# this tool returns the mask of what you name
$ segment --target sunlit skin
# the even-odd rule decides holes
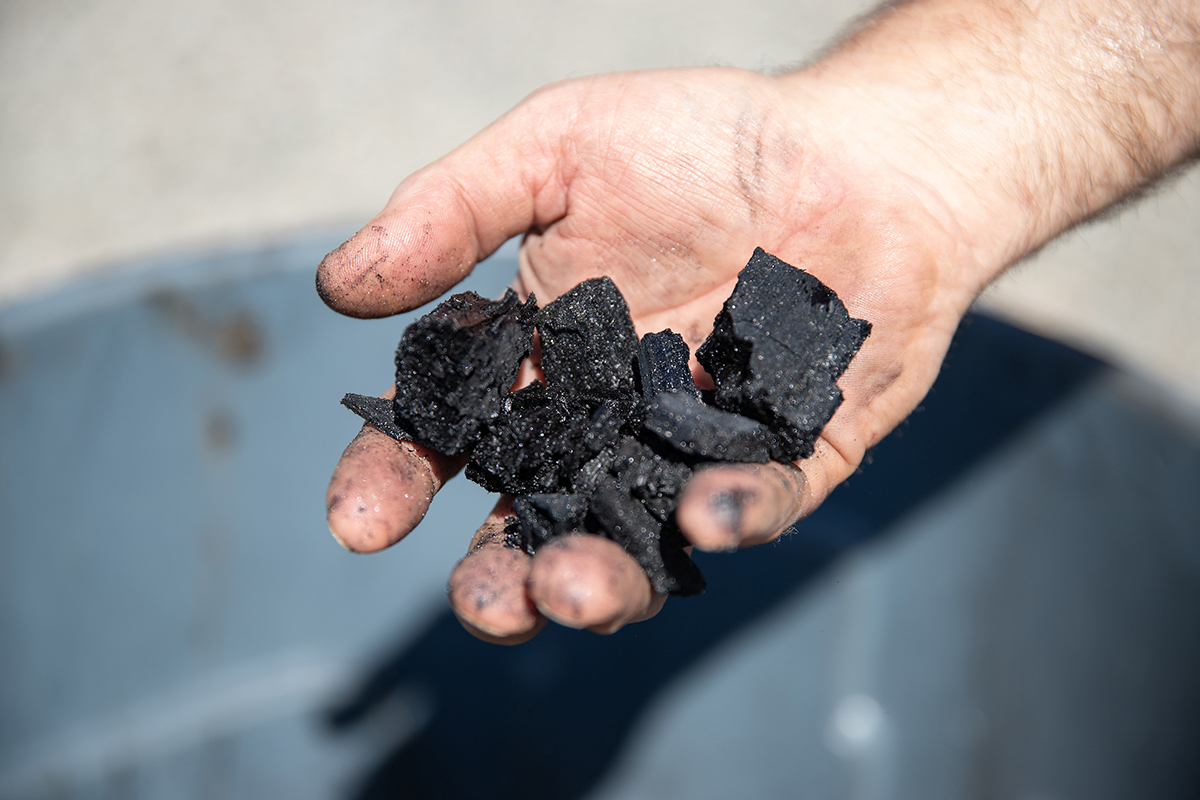
[[[1200,126],[1195,4],[1062,3],[1105,13],[1106,31],[1141,13],[1178,12],[1162,36],[1193,36],[1182,53],[1153,38],[1128,43],[1128,60],[1113,63],[1112,46],[1065,9],[1036,14],[1025,5],[936,1],[886,11],[825,59],[800,72],[774,77],[725,67],[608,75],[569,81],[542,89],[461,147],[402,182],[382,212],[320,265],[317,290],[333,309],[356,317],[377,317],[408,311],[443,295],[508,238],[523,236],[513,288],[545,303],[587,278],[608,274],[626,296],[639,335],[668,328],[680,333],[695,352],[756,245],[808,270],[836,291],[852,315],[873,322],[873,332],[840,381],[845,400],[818,440],[812,457],[793,464],[715,466],[697,473],[683,493],[675,517],[692,545],[720,551],[770,541],[813,510],[920,401],[933,382],[957,324],[977,294],[1008,265],[1196,153]],[[582,535],[566,537],[530,556],[503,545],[502,527],[512,499],[502,497],[449,579],[450,604],[465,627],[488,642],[520,643],[552,621],[605,634],[654,615],[664,605],[632,558],[610,540]],[[348,550],[371,553],[396,543],[417,526],[433,496],[463,464],[416,445],[397,443],[368,425],[341,456],[327,494],[329,528]],[[1106,87],[1116,99],[1150,109],[1142,118],[1145,148],[1115,134],[1110,117],[1078,105],[1082,87]],[[1127,76],[1134,61],[1174,89],[1156,115]],[[1089,68],[1065,71],[1050,46],[1026,52],[1037,36],[1062,46]],[[1003,61],[1007,41],[1020,42],[1020,58]],[[709,381],[693,360],[697,383]]]

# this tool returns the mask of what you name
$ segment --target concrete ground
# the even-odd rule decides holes
[[[525,0],[520,3],[220,0],[205,2],[5,0],[0,13],[0,305],[150,254],[206,248],[237,241],[283,239],[301,231],[349,229],[373,215],[402,177],[458,144],[538,86],[557,79],[603,71],[704,64],[767,68],[803,60],[869,3],[765,0],[745,6],[678,0],[571,3]],[[1193,168],[1149,199],[1100,224],[1089,226],[1011,272],[985,295],[982,306],[1026,327],[1061,338],[1200,400],[1200,176]]]

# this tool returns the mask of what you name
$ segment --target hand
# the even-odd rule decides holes
[[[956,98],[929,92],[922,79],[898,86],[886,52],[871,43],[877,27],[808,71],[774,78],[732,69],[679,70],[603,76],[558,84],[541,90],[459,149],[402,182],[381,214],[321,263],[317,287],[330,307],[353,316],[374,317],[410,310],[441,295],[511,236],[524,234],[514,288],[545,303],[585,279],[606,273],[628,300],[638,334],[672,328],[696,350],[756,245],[811,272],[836,291],[853,316],[872,321],[873,333],[840,381],[846,400],[820,436],[813,457],[796,463],[715,467],[696,474],[680,501],[676,520],[691,543],[703,549],[725,549],[769,541],[812,510],[860,464],[865,452],[913,410],[933,382],[953,332],[972,299],[1003,267],[1120,193],[1097,197],[1052,217],[1008,191],[1018,171],[984,156],[990,140],[997,159],[1013,150],[1011,140],[984,121],[993,139],[973,137],[960,128],[935,137],[925,127],[963,113]],[[503,497],[450,577],[450,602],[463,625],[482,638],[512,644],[532,637],[548,619],[605,633],[655,614],[662,604],[636,563],[612,542],[596,536],[566,536],[529,557],[500,543],[510,500]],[[424,448],[391,440],[368,425],[341,456],[327,495],[329,528],[346,547],[363,553],[389,547],[416,527],[436,490],[463,465]],[[913,27],[912,11],[888,24]]]

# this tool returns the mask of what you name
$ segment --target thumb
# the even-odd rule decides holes
[[[560,113],[546,113],[546,103],[525,102],[451,153],[402,181],[385,208],[365,227],[324,258],[317,271],[317,291],[326,304],[339,313],[370,319],[408,311],[437,297],[468,275],[477,262],[487,257],[511,237],[561,217],[565,208],[564,192],[545,189],[562,185],[551,178],[557,173],[558,157],[539,143],[562,140],[560,136],[546,135],[547,128],[564,119]],[[540,112],[529,106],[541,105]]]

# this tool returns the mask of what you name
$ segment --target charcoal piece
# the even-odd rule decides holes
[[[636,365],[643,398],[648,403],[660,393],[678,391],[690,393],[698,399],[700,396],[689,367],[689,348],[681,336],[668,329],[661,332],[647,334],[639,341]]]
[[[671,496],[656,496],[647,498],[643,500],[643,504],[647,511],[658,520],[665,523],[671,518],[678,504],[678,497],[673,495]]]
[[[646,429],[662,442],[687,456],[708,460],[764,463],[770,460],[773,440],[767,427],[761,423],[743,416],[706,405],[695,396],[684,392],[671,392],[658,395],[650,404],[644,424]]]
[[[633,363],[637,352],[638,340],[625,300],[609,278],[602,277],[584,281],[549,304],[538,313],[536,323],[541,345],[541,364],[548,386],[569,388],[573,391],[601,396],[616,397],[634,395],[636,390],[633,373]]]
[[[595,409],[575,395],[561,389],[547,388],[538,381],[507,396],[501,405],[501,412],[491,421],[472,452],[465,476],[491,491],[518,495],[556,492],[570,488],[570,463],[577,454],[586,435]]]
[[[519,522],[520,546],[530,554],[551,538],[583,530],[584,519],[589,507],[588,497],[576,494],[534,494],[515,498],[513,505],[513,510]]]
[[[503,545],[510,548],[522,550],[528,555],[532,556],[534,552],[532,546],[526,539],[522,533],[519,519],[514,515],[509,515],[504,518],[505,526],[503,530],[505,535],[503,541]]]
[[[590,516],[603,534],[620,544],[645,571],[655,591],[679,595],[692,595],[703,590],[704,582],[699,570],[684,550],[682,538],[650,514],[639,500],[632,497],[618,485],[615,479],[608,478],[600,481],[590,499]],[[669,534],[664,538],[665,529]]]
[[[367,422],[373,425],[385,434],[400,441],[412,441],[412,437],[396,424],[395,417],[394,402],[390,399],[348,393],[341,399],[341,404]]]
[[[610,447],[602,450],[593,457],[571,472],[569,479],[569,488],[571,492],[588,495],[593,491],[599,479],[609,474],[610,467],[615,457],[615,450]]]
[[[759,248],[739,275],[738,283],[716,319],[713,332],[697,351],[698,360],[712,376],[716,387],[714,401],[719,408],[761,421],[774,431],[772,457],[785,461],[812,455],[814,440],[840,404],[843,396],[836,382],[871,331],[870,323],[852,318],[834,292],[808,273],[789,265]]]
[[[584,491],[594,482],[594,477],[605,470],[615,448],[620,443],[631,404],[603,401],[592,413],[579,439],[575,450],[565,453],[560,468],[560,475],[563,487],[576,492]],[[589,403],[588,399],[576,396],[574,403]]]
[[[693,596],[704,592],[706,588],[706,581],[701,571],[685,549],[690,544],[671,519],[665,523],[660,532],[660,554],[664,567],[664,571],[674,584],[669,593],[676,596]]]
[[[502,300],[492,302],[472,292],[458,293],[406,328],[396,353],[396,388],[395,411],[397,424],[421,443],[448,455],[459,455],[472,447],[486,423],[500,412],[503,399],[514,382],[522,360],[530,354],[536,305],[533,295],[522,305],[514,291],[508,290]]]
[[[665,458],[648,445],[632,437],[626,437],[621,443],[615,454],[609,469],[622,488],[638,499],[647,500],[654,498],[673,498],[681,491],[693,472],[686,464]]]

